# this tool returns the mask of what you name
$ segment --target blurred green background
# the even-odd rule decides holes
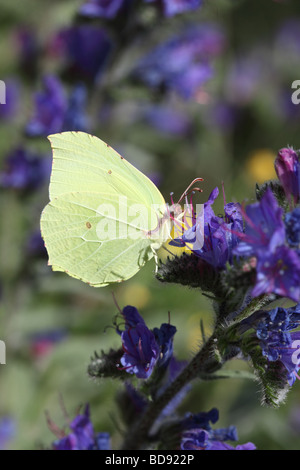
[[[278,149],[288,145],[299,147],[299,129],[300,107],[291,104],[291,83],[300,78],[300,5],[298,1],[280,3],[268,0],[209,0],[196,12],[153,23],[149,34],[141,40],[135,40],[121,51],[115,68],[104,73],[104,84],[111,80],[110,96],[98,89],[97,95],[89,95],[89,113],[97,116],[92,132],[121,152],[123,156],[147,174],[158,174],[158,186],[168,202],[171,190],[177,199],[193,179],[200,176],[204,178],[199,202],[205,202],[212,189],[224,182],[227,201],[253,201],[255,183],[274,177],[273,162]],[[208,334],[213,323],[213,311],[210,301],[197,291],[175,285],[162,285],[154,278],[155,262],[148,263],[134,278],[119,286],[95,289],[61,273],[51,273],[45,254],[28,252],[27,243],[32,233],[38,229],[41,210],[48,201],[48,180],[42,187],[27,194],[8,188],[0,189],[0,263],[1,269],[0,338],[6,342],[8,364],[0,366],[0,416],[10,415],[15,421],[16,433],[7,446],[12,449],[31,449],[50,446],[54,437],[46,425],[45,410],[59,426],[65,424],[59,400],[60,394],[71,417],[79,405],[90,402],[92,420],[97,431],[111,431],[114,449],[120,444],[122,425],[118,419],[114,395],[121,385],[111,380],[95,382],[88,378],[86,370],[93,351],[107,350],[111,347],[119,347],[119,338],[110,326],[117,311],[112,295],[112,290],[120,306],[135,305],[151,328],[168,321],[168,311],[178,330],[173,347],[178,358],[187,360],[197,348],[201,340],[199,325],[202,318]],[[73,24],[76,12],[82,2],[71,0],[15,2],[0,0],[0,80],[17,82],[19,95],[17,111],[12,119],[0,119],[0,160],[3,164],[10,149],[21,146],[50,155],[50,147],[46,138],[30,139],[24,135],[24,128],[33,111],[33,93],[40,88],[40,76],[46,73],[59,73],[56,61],[49,52],[50,38],[61,28]],[[126,80],[126,74],[137,58],[141,57],[163,38],[167,38],[192,22],[199,24],[207,22],[217,24],[224,30],[226,45],[222,54],[214,60],[215,76],[203,86],[197,100],[184,100],[176,95],[160,96],[158,101],[182,112],[192,123],[193,129],[190,135],[176,135],[163,132],[137,116],[136,110],[140,105],[156,103],[159,97],[145,87]],[[180,407],[181,411],[208,411],[214,406],[220,410],[219,427],[236,424],[241,442],[253,441],[259,449],[300,449],[300,384],[295,382],[286,403],[276,410],[260,407],[259,384],[245,379],[229,379],[204,383],[198,382]],[[39,48],[37,71],[31,76],[21,63],[22,54],[17,39],[18,33],[23,27],[33,33]],[[34,347],[33,334],[60,328],[66,335],[42,353]],[[226,366],[234,369],[249,369],[246,363],[236,360]],[[147,24],[153,20],[148,8],[142,20]],[[221,195],[216,205],[221,213],[223,204]],[[290,20],[296,22],[294,30],[286,26]]]

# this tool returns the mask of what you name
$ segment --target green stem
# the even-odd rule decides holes
[[[217,327],[214,333],[190,362],[186,367],[179,375],[154,402],[151,403],[137,422],[133,425],[124,441],[122,448],[124,450],[139,450],[149,439],[149,435],[151,428],[165,407],[178,393],[186,385],[198,377],[203,377],[207,374],[211,374],[216,371],[222,368],[224,361],[215,354],[215,347],[219,340],[227,329],[238,323],[253,314],[253,313],[269,303],[271,299],[269,295],[263,295],[252,300],[243,311],[238,314],[226,327],[222,326]]]
[[[255,298],[238,314],[231,321],[228,326],[232,326],[232,325],[240,323],[243,320],[249,317],[255,312],[259,310],[267,305],[272,301],[274,300],[274,296],[272,296],[268,294],[262,294],[262,295]]]
[[[161,396],[156,399],[153,403],[149,405],[145,412],[138,421],[134,424],[124,442],[122,448],[124,450],[139,450],[148,439],[148,434],[155,421],[165,407],[177,394],[183,387],[199,376],[200,372],[211,372],[223,367],[217,360],[213,358],[213,353],[214,345],[217,339],[214,334],[207,342],[176,379],[172,382]]]

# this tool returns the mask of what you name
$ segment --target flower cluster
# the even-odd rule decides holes
[[[88,119],[85,110],[87,95],[86,88],[82,85],[78,85],[74,87],[68,100],[65,94],[63,86],[59,79],[50,75],[43,78],[43,91],[39,92],[35,94],[35,107],[33,115],[26,127],[26,132],[29,137],[46,136],[50,134],[69,130],[78,131],[88,131]]]
[[[260,311],[251,316],[240,324],[239,330],[241,334],[251,329],[254,329],[256,338],[263,355],[268,361],[273,362],[277,361],[283,366],[278,369],[280,374],[284,377],[285,382],[288,382],[291,387],[298,376],[298,371],[300,367],[300,348],[300,331],[291,331],[298,328],[300,320],[300,303],[295,306],[287,309],[280,307],[267,311]]]
[[[181,449],[184,450],[255,450],[256,448],[254,444],[250,442],[234,447],[224,441],[238,441],[237,431],[234,425],[227,428],[215,429],[211,428],[210,422],[213,424],[217,422],[219,418],[218,410],[214,408],[207,413],[203,412],[194,415],[189,413],[181,423],[182,430],[181,441]]]
[[[193,27],[186,30],[177,36],[160,45],[141,60],[134,71],[134,75],[152,88],[159,89],[173,90],[186,99],[196,98],[197,93],[205,82],[212,77],[213,72],[211,63],[213,58],[221,53],[225,45],[225,41],[223,33],[215,25],[207,25],[199,27]]]
[[[93,425],[90,419],[89,405],[86,405],[83,414],[79,414],[70,422],[69,427],[71,431],[68,435],[64,430],[60,430],[48,419],[50,429],[58,435],[60,438],[53,442],[52,446],[54,450],[110,450],[110,437],[108,433],[101,432],[99,433],[95,433]]]
[[[267,186],[261,196],[259,201],[249,205],[244,210],[239,203],[229,203],[224,206],[224,217],[216,216],[212,208],[214,202],[219,192],[217,188],[212,192],[204,206],[204,223],[203,246],[199,245],[199,239],[203,236],[200,232],[200,224],[196,221],[193,226],[185,230],[181,238],[169,243],[189,247],[193,254],[218,270],[226,271],[229,267],[240,263],[242,270],[255,269],[254,284],[251,294],[253,298],[265,294],[274,294],[292,299],[296,302],[300,300],[300,271],[299,242],[300,210],[296,205],[299,200],[299,160],[297,154],[294,150],[287,148],[279,151],[275,164],[280,184],[279,188],[283,189],[288,201],[288,208],[292,203],[295,207],[289,212],[285,212],[284,208],[280,206],[276,196],[276,189]]]

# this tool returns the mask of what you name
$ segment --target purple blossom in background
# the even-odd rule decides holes
[[[16,38],[17,42],[19,61],[20,67],[23,73],[31,77],[37,72],[39,49],[37,38],[35,32],[31,28],[21,27],[17,32]]]
[[[293,211],[286,214],[285,217],[286,237],[289,244],[293,247],[300,249],[300,208],[298,207],[293,210]]]
[[[41,185],[50,177],[51,165],[51,158],[44,158],[32,153],[24,148],[19,148],[12,151],[6,158],[4,162],[4,167],[0,172],[0,186],[4,188],[10,188],[22,190],[31,190],[35,189]]]
[[[8,442],[15,436],[16,430],[16,425],[15,421],[12,417],[8,416],[2,416],[0,419],[0,450],[2,450],[6,449]]]
[[[26,132],[28,135],[33,137],[38,136],[46,136],[61,131],[67,106],[67,101],[63,87],[59,79],[50,75],[43,78],[43,91],[39,92],[35,94],[35,108],[33,116],[30,120],[26,127]]]
[[[163,7],[164,13],[166,17],[171,17],[177,14],[183,13],[189,11],[195,10],[201,6],[202,4],[202,0],[163,0]]]
[[[79,10],[79,13],[84,16],[90,17],[111,19],[115,18],[124,5],[125,4],[129,3],[128,0],[87,0],[85,4],[83,4]]]
[[[246,105],[252,101],[257,93],[265,74],[263,66],[263,63],[260,58],[255,55],[251,55],[238,60],[230,67],[227,75],[225,78],[225,85],[224,83],[226,97],[229,102],[238,106],[242,106]]]
[[[297,252],[285,246],[281,246],[272,251],[260,252],[258,256],[256,269],[257,273],[255,286],[252,291],[252,295],[255,297],[265,293],[272,293],[298,301],[300,300],[300,258]]]
[[[210,195],[208,200],[204,205],[204,242],[201,248],[196,247],[198,242],[197,233],[198,229],[197,223],[183,234],[182,240],[194,253],[208,263],[215,267],[221,269],[225,267],[226,263],[232,263],[233,259],[233,251],[241,239],[237,234],[243,231],[243,220],[241,212],[240,204],[234,203],[225,204],[224,208],[225,218],[216,216],[211,206],[219,194],[218,188],[215,188]]]
[[[30,340],[30,350],[35,359],[47,356],[53,349],[55,345],[66,339],[67,335],[67,331],[61,327],[56,329],[51,329],[43,331],[39,331],[30,335],[29,342]]]
[[[292,198],[295,203],[299,202],[300,198],[300,164],[298,154],[291,148],[282,148],[278,153],[277,157],[275,161],[275,169],[279,180],[283,188],[289,201]]]
[[[147,122],[160,132],[162,133],[180,137],[188,135],[192,127],[192,123],[186,114],[175,109],[169,106],[162,106],[149,106],[141,113]]]
[[[174,90],[186,99],[195,98],[202,85],[212,76],[212,68],[210,62],[212,58],[221,53],[224,48],[225,40],[223,33],[216,26],[208,25],[200,27],[192,27],[185,31],[181,34],[160,45],[139,62],[134,71],[134,75],[151,87],[156,88],[162,88]]]
[[[64,117],[64,121],[62,127],[62,131],[82,131],[87,132],[89,129],[89,120],[86,112],[87,96],[87,90],[85,86],[80,84],[80,85],[75,86],[70,95],[67,108]]]
[[[224,102],[218,102],[212,107],[211,112],[209,118],[209,124],[212,126],[216,126],[222,130],[223,132],[227,132],[232,130],[237,123],[239,118],[239,110],[234,106],[228,103]]]
[[[89,406],[87,404],[83,413],[76,416],[70,424],[71,433],[54,442],[52,445],[54,450],[110,450],[109,439],[109,435],[106,433],[95,433],[90,418]]]
[[[105,66],[112,48],[112,43],[105,30],[93,26],[85,25],[81,25],[65,29],[59,32],[52,42],[51,46],[52,52],[60,55],[63,59],[63,64],[71,79],[94,81],[99,77]]]
[[[300,51],[300,20],[293,18],[285,21],[283,23],[277,34],[276,42],[276,46],[281,49],[284,53],[283,57],[287,57],[289,58],[293,55],[298,58]]]
[[[26,127],[26,132],[30,137],[42,136],[46,136],[50,134],[65,131],[88,131],[89,125],[89,121],[85,110],[87,102],[87,91],[84,85],[81,84],[77,85],[71,90],[69,99],[67,99],[63,86],[57,77],[51,76],[44,77],[44,91],[36,94],[35,99],[35,106],[34,115]]]
[[[128,373],[135,374],[138,378],[147,379],[151,374],[156,364],[159,353],[159,347],[155,339],[154,333],[143,324],[139,322],[133,329],[133,327],[126,330],[121,335],[124,354],[121,359],[121,364]]]
[[[235,254],[242,256],[256,256],[260,253],[266,254],[266,251],[273,251],[276,247],[285,244],[285,228],[283,220],[283,211],[279,206],[271,190],[268,189],[260,201],[246,207],[246,222],[245,235],[241,237],[242,241],[238,245],[235,250]]]
[[[209,423],[214,424],[218,419],[219,415],[217,409],[213,409],[207,413],[201,413],[194,415],[190,414],[182,421],[181,426],[183,430],[181,438],[181,450],[254,450],[256,449],[255,445],[250,442],[245,444],[234,447],[224,442],[229,440],[234,441],[238,440],[237,432],[235,426],[213,430]]]
[[[153,3],[158,5],[163,11],[164,16],[171,17],[177,14],[184,13],[190,11],[196,10],[198,8],[203,4],[202,0],[144,0],[148,3]]]
[[[20,101],[20,91],[18,82],[14,79],[10,78],[5,80],[6,92],[6,104],[0,104],[0,121],[9,120],[14,119],[17,115],[19,109]]]

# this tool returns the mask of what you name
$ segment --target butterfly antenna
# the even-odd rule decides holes
[[[197,178],[195,179],[194,179],[188,187],[183,193],[178,201],[178,203],[179,205],[182,200],[188,193],[190,189],[196,182],[200,181],[204,181],[203,178]],[[201,190],[200,190],[201,192],[203,191]]]

